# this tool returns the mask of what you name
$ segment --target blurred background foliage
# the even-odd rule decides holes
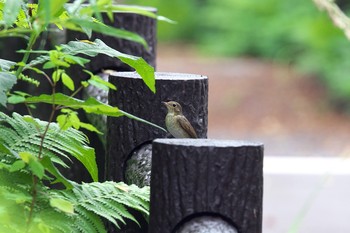
[[[160,14],[178,22],[174,25],[159,22],[159,42],[180,42],[193,44],[207,56],[215,55],[220,56],[245,56],[258,57],[292,65],[299,71],[319,77],[328,89],[330,100],[343,110],[350,110],[350,43],[341,30],[335,27],[326,13],[319,10],[311,0],[263,0],[259,1],[251,0],[198,0],[194,1],[182,0],[173,1],[155,0],[129,0],[124,3],[153,6],[157,8]],[[337,1],[345,12],[350,8],[348,1]]]

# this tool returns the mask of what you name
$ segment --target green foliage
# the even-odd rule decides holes
[[[114,85],[103,80],[89,71],[83,70],[90,75],[89,79],[80,83],[74,82],[75,77],[69,76],[66,70],[73,65],[84,67],[90,60],[85,56],[94,57],[101,53],[118,59],[134,68],[139,73],[150,90],[155,92],[154,69],[141,58],[121,53],[111,48],[101,40],[89,41],[75,41],[60,45],[52,50],[34,50],[34,45],[41,34],[55,25],[60,29],[68,29],[84,32],[89,36],[94,31],[141,43],[147,48],[145,40],[140,36],[126,30],[113,28],[103,23],[101,13],[106,12],[108,16],[112,17],[112,10],[119,8],[120,11],[137,12],[151,17],[158,18],[153,13],[134,7],[118,7],[113,5],[111,0],[89,0],[90,5],[82,6],[83,0],[77,0],[67,5],[68,0],[39,0],[37,4],[29,4],[23,0],[0,0],[0,37],[11,36],[18,36],[27,40],[27,49],[18,52],[23,53],[23,60],[17,63],[8,60],[0,59],[0,105],[6,107],[6,103],[26,105],[29,115],[25,117],[13,112],[12,117],[0,112],[0,200],[0,232],[106,232],[102,220],[107,220],[118,226],[127,219],[136,220],[127,210],[134,209],[148,216],[149,188],[140,189],[135,186],[112,182],[98,183],[98,174],[94,149],[88,146],[88,139],[79,129],[83,128],[100,133],[94,126],[79,119],[77,110],[81,109],[88,113],[101,114],[115,117],[126,116],[162,128],[125,112],[117,108],[100,102],[92,97],[85,100],[74,98],[78,92],[90,85],[105,89],[117,89]],[[81,162],[92,177],[93,183],[78,184],[64,177],[60,171],[69,167],[72,156]],[[26,82],[37,86],[44,83],[36,80],[38,75],[45,79],[44,85],[51,87],[52,94],[29,94],[20,90],[11,92],[11,89],[16,82]],[[31,108],[39,103],[50,104],[51,113],[48,121],[41,121],[32,116]],[[70,94],[64,94],[57,91],[57,85],[64,85]],[[58,190],[49,186],[60,182],[66,189]],[[37,75],[29,76],[23,71],[34,71]],[[34,59],[30,54],[40,54]],[[54,123],[55,118],[58,123]]]
[[[8,72],[0,71],[0,103],[2,106],[6,106],[7,97],[6,94],[14,85],[17,81],[16,76],[13,74]]]
[[[14,153],[25,153],[26,157],[35,155],[41,159],[48,157],[47,159],[53,163],[67,168],[68,166],[63,159],[70,160],[69,157],[72,156],[85,165],[94,181],[97,181],[97,167],[95,159],[94,149],[87,146],[88,138],[81,132],[72,128],[62,131],[58,125],[54,123],[50,124],[42,144],[41,145],[42,136],[45,131],[47,126],[47,122],[37,120],[29,116],[21,116],[18,114],[14,113],[12,118],[0,112],[0,143]],[[6,158],[7,151],[0,151],[2,157]],[[24,156],[18,155],[27,163],[29,163],[29,158],[25,160]],[[9,162],[13,162],[14,157],[11,155]],[[55,177],[55,182],[58,179],[62,181],[62,177]],[[47,171],[51,172],[51,168]],[[68,184],[65,179],[65,184]]]
[[[210,32],[201,36],[200,40],[204,49],[209,52],[227,55],[251,55],[261,57],[267,57],[271,59],[292,63],[300,70],[304,72],[318,74],[328,86],[333,98],[346,98],[350,96],[350,83],[347,79],[347,73],[349,72],[350,44],[346,39],[342,31],[335,27],[325,14],[320,12],[311,1],[289,1],[267,0],[258,2],[239,0],[227,1],[219,3],[210,0],[209,5],[204,12],[208,19],[203,24],[203,31]],[[238,22],[228,24],[224,22]]]
[[[307,73],[316,74],[328,87],[332,99],[347,102],[350,96],[350,82],[348,78],[350,59],[350,44],[343,32],[334,25],[325,12],[319,11],[312,1],[297,0],[293,1],[287,0],[264,0],[260,1],[248,0],[226,0],[188,1],[184,0],[172,2],[157,0],[151,2],[140,0],[129,0],[133,3],[152,5],[158,8],[160,13],[165,14],[179,23],[175,25],[159,25],[160,39],[164,41],[178,41],[189,40],[199,48],[204,54],[226,56],[252,56],[266,58],[280,62],[293,64],[298,70]]]
[[[140,75],[143,79],[146,85],[155,93],[155,89],[154,68],[147,64],[144,59],[130,55],[122,53],[106,45],[103,41],[97,39],[93,42],[89,41],[72,41],[67,44],[57,46],[57,50],[47,51],[36,51],[36,53],[50,53],[47,55],[43,55],[31,61],[26,68],[44,63],[44,68],[51,68],[63,66],[64,67],[68,67],[72,64],[77,64],[82,65],[88,61],[87,59],[81,60],[82,58],[74,56],[78,54],[83,54],[91,57],[95,57],[99,54],[103,54],[108,56],[117,58],[126,64],[134,68]],[[27,52],[25,51],[19,51],[22,52]]]
[[[63,177],[56,167],[55,163],[67,167],[61,158],[75,157],[85,165],[94,180],[97,180],[97,169],[93,149],[86,145],[87,138],[80,131],[70,128],[64,131],[60,130],[57,124],[50,124],[42,146],[40,147],[41,136],[47,126],[47,122],[36,120],[31,117],[16,114],[11,118],[0,112],[0,197],[2,201],[0,212],[0,232],[12,231],[17,232],[106,232],[102,223],[101,217],[107,219],[118,227],[118,222],[125,223],[124,218],[136,221],[127,209],[134,209],[148,215],[149,201],[149,188],[138,188],[137,186],[111,182],[77,184]],[[68,188],[64,190],[48,189],[41,180],[49,180],[53,183],[61,182]],[[31,210],[31,205],[33,201],[32,190],[32,179],[32,174],[41,179],[36,185],[35,208]],[[40,148],[43,149],[40,156]]]
[[[133,41],[140,43],[147,47],[145,40],[137,34],[121,29],[113,28],[104,24],[100,21],[95,20],[93,16],[99,17],[103,11],[110,15],[113,9],[112,0],[107,0],[91,1],[89,6],[81,7],[82,1],[77,0],[72,4],[64,5],[68,0],[50,1],[39,1],[39,5],[33,4],[25,4],[23,0],[18,0],[16,4],[12,3],[0,4],[0,32],[0,36],[19,36],[27,38],[29,33],[28,49],[26,50],[22,61],[16,71],[16,75],[18,78],[24,69],[31,69],[37,64],[41,64],[36,59],[34,63],[27,64],[33,45],[40,34],[47,29],[49,24],[54,24],[61,28],[85,32],[90,36],[92,31]],[[99,46],[103,46],[104,54],[117,58],[136,69],[153,92],[155,92],[154,81],[154,69],[146,63],[143,59],[129,55],[124,54],[112,49],[101,41],[97,41],[90,43],[87,41],[84,42],[72,42],[64,47],[71,53],[79,53],[77,50],[79,47],[89,49],[89,56],[96,56],[98,52]],[[82,65],[90,60],[62,52],[58,46],[57,50],[46,52],[49,58],[44,66],[45,69],[56,68],[66,68],[73,64],[77,64]],[[0,74],[8,80],[6,85],[1,85],[0,92],[0,103],[5,107],[6,99],[6,93],[14,84],[15,77],[11,71]],[[72,84],[65,73],[63,78],[64,83],[68,88],[73,89]],[[151,16],[156,18],[157,16],[145,10],[135,8],[135,11],[142,12],[146,15]],[[0,64],[9,64],[11,61],[2,60]],[[134,8],[130,7],[126,11],[131,12]],[[8,9],[12,10],[11,15]],[[110,48],[110,52],[106,51]]]
[[[93,183],[77,185],[72,190],[55,192],[52,194],[55,198],[66,201],[72,205],[75,211],[81,214],[75,219],[74,224],[81,232],[101,232],[102,227],[100,218],[92,218],[85,213],[93,213],[98,216],[107,219],[119,228],[120,227],[116,220],[125,224],[124,218],[137,222],[135,218],[128,212],[127,208],[135,209],[148,216],[148,211],[149,205],[148,201],[149,197],[149,188],[147,187],[141,189],[134,185],[129,186],[122,183],[106,182],[102,183]],[[92,231],[88,229],[90,229],[95,229]]]
[[[20,233],[25,232],[32,233],[63,232],[106,232],[102,220],[105,219],[110,221],[119,227],[118,222],[124,223],[126,218],[136,221],[127,209],[135,209],[147,215],[149,207],[149,186],[141,189],[133,185],[129,186],[123,183],[117,183],[113,182],[77,184],[73,182],[73,188],[68,190],[60,190],[48,189],[41,182],[38,186],[38,195],[36,198],[36,207],[30,214],[30,207],[32,199],[30,182],[32,178],[28,173],[20,172],[11,172],[3,166],[0,170],[0,196],[1,200],[0,219],[0,232],[11,232]],[[31,213],[33,220],[28,222]]]

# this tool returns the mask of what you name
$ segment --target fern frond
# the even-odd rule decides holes
[[[75,210],[77,214],[75,217],[75,227],[80,230],[78,231],[81,232],[91,232],[102,233],[106,233],[106,231],[103,223],[101,219],[98,217],[92,212],[87,211],[83,208],[78,206],[75,209]]]
[[[74,224],[70,215],[58,211],[54,208],[50,206],[49,201],[48,188],[44,186],[40,181],[37,185],[37,196],[33,212],[33,217],[31,223],[27,225],[32,199],[32,174],[28,173],[24,170],[22,170],[15,172],[10,172],[6,169],[0,169],[0,232],[9,232],[18,233],[22,232],[35,233],[53,232],[57,233],[76,232],[80,231],[74,231]]]
[[[51,123],[44,140],[42,147],[42,158],[46,156],[50,158],[51,161],[64,167],[68,167],[67,166],[63,159],[68,160],[73,156],[83,163],[95,181],[97,178],[97,166],[95,160],[94,150],[87,145],[88,141],[87,137],[81,132],[72,128],[62,131],[57,123]],[[31,117],[24,117],[14,112],[12,117],[10,117],[0,111],[0,144],[4,145],[15,152],[28,152],[34,155],[38,156],[40,149],[42,137],[41,137],[48,123],[48,122],[33,119],[27,120]],[[0,159],[1,159],[9,155],[0,151]]]
[[[97,229],[102,218],[106,219],[114,224],[115,226],[119,228],[119,223],[125,224],[125,219],[129,219],[137,223],[137,220],[129,213],[127,209],[135,209],[147,215],[149,212],[149,187],[139,188],[134,185],[129,186],[123,183],[107,182],[101,183],[84,183],[80,185],[76,184],[73,189],[69,190],[55,191],[54,195],[67,200],[73,204],[75,210],[79,216],[79,221],[86,227]]]

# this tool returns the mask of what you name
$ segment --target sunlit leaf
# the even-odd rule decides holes
[[[33,173],[35,175],[39,178],[42,179],[44,175],[45,170],[43,166],[38,160],[39,159],[31,159],[29,162],[29,167]]]
[[[18,153],[20,157],[25,163],[29,163],[31,159],[32,160],[35,159],[35,156],[28,152],[20,152]]]
[[[130,55],[122,53],[112,48],[107,45],[102,41],[97,39],[92,43],[86,43],[79,41],[72,41],[65,45],[61,45],[63,52],[75,55],[81,53],[93,57],[99,54],[104,54],[111,57],[115,57],[119,59],[123,62],[134,68],[136,71],[142,78],[145,83],[150,89],[151,91],[155,92],[155,85],[154,68],[147,63],[144,59]]]
[[[62,72],[62,81],[65,86],[72,91],[76,90],[75,89],[74,83],[72,79],[68,76],[68,74],[64,72],[63,74]]]
[[[43,23],[45,25],[47,25],[50,21],[52,19],[59,16],[64,10],[64,4],[69,0],[39,0],[38,3],[38,10],[37,14],[39,18]]]
[[[60,70],[55,70],[52,75],[52,80],[56,83],[60,80],[62,72],[64,71],[62,70],[58,69]]]
[[[41,161],[42,165],[44,166],[47,171],[55,177],[55,180],[51,183],[56,183],[60,182],[68,189],[74,188],[73,187],[73,186],[69,180],[64,177],[56,167],[48,156],[45,156]]]
[[[9,171],[12,172],[18,171],[22,169],[26,166],[26,163],[22,160],[18,160],[14,162],[11,166]]]
[[[12,96],[8,97],[7,102],[8,100],[8,103],[12,104],[16,104],[21,103],[25,101],[25,97],[18,95],[10,95]]]
[[[66,200],[58,198],[51,198],[50,201],[50,205],[55,208],[59,209],[59,210],[69,214],[73,214],[74,212],[74,205],[70,202]]]
[[[91,124],[86,123],[82,122],[79,123],[79,124],[81,128],[83,128],[90,131],[95,132],[99,134],[104,134],[96,128],[96,127]]]
[[[56,119],[57,122],[62,130],[66,130],[70,127],[71,127],[70,123],[69,123],[67,118],[69,117],[65,114],[60,114],[62,115],[58,115]]]
[[[87,63],[90,62],[90,60],[85,58],[80,57],[67,54],[64,55],[64,60],[69,63],[72,64],[77,64],[81,66],[85,66],[83,65]]]

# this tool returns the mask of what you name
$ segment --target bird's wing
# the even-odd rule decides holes
[[[194,129],[191,125],[190,123],[185,116],[178,116],[178,121],[181,127],[189,134],[190,138],[197,138],[197,135]]]

